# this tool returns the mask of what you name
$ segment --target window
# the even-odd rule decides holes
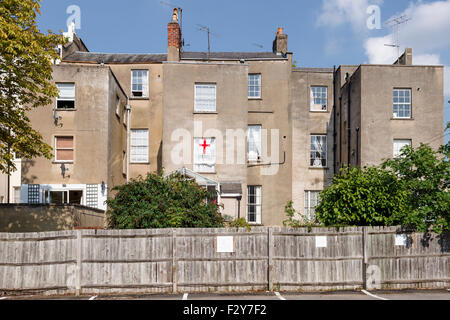
[[[310,162],[310,167],[318,167],[323,168],[327,166],[327,136],[325,135],[312,135],[311,138]]]
[[[87,184],[86,187],[86,206],[96,208],[98,207],[98,185],[96,184]]]
[[[131,132],[131,142],[130,163],[148,163],[148,129],[132,129]]]
[[[248,77],[248,98],[261,98],[261,74],[249,74]]]
[[[262,187],[260,186],[248,186],[247,191],[247,221],[250,223],[261,224],[261,220],[262,194],[261,196]]]
[[[122,112],[122,116],[123,120],[122,121],[124,126],[128,125],[127,124],[126,120],[127,121],[126,117],[127,119],[127,110],[124,108]]]
[[[59,109],[74,109],[75,107],[75,87],[74,83],[57,83],[56,85],[59,91],[59,96],[56,100],[56,108]]]
[[[393,157],[396,158],[401,156],[402,147],[403,148],[406,146],[411,146],[411,140],[394,140],[393,148],[394,147],[393,153]]]
[[[197,112],[216,112],[216,84],[195,84],[195,103],[194,110]]]
[[[411,118],[411,89],[394,89],[393,104],[393,117],[396,118]]]
[[[319,199],[320,191],[305,191],[304,205],[305,211],[304,211],[306,219],[309,221],[315,221],[316,219],[315,209],[319,202]]]
[[[327,87],[321,86],[312,86],[311,89],[310,96],[311,94],[310,103],[310,111],[327,111]]]
[[[149,96],[148,87],[148,70],[132,70],[132,96],[135,97],[147,97]]]
[[[261,159],[261,125],[252,125],[248,126],[248,161],[257,161]]]
[[[204,173],[214,173],[216,169],[216,149],[215,138],[194,138],[194,171]]]
[[[120,118],[119,109],[120,111],[120,101],[119,97],[116,97],[116,109],[115,111],[117,116]]]
[[[55,161],[64,162],[72,162],[74,159],[74,140],[73,136],[59,136],[55,137]]]

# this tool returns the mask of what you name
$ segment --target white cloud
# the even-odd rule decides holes
[[[352,27],[357,31],[366,30],[366,22],[368,18],[367,9],[371,3],[381,4],[383,0],[373,0],[370,4],[368,0],[323,0],[322,11],[318,19],[317,24],[319,26],[323,26],[336,27],[346,23],[351,23]]]
[[[421,1],[411,4],[404,12],[396,16],[405,15],[412,20],[400,26],[400,39],[401,53],[407,47],[413,48],[413,58],[416,54],[415,64],[439,64],[439,56],[431,53],[432,51],[450,46],[450,38],[448,35],[450,28],[450,0],[445,1],[437,1],[430,3],[422,3]],[[364,45],[370,63],[393,63],[397,57],[397,48],[386,46],[386,44],[395,44],[395,35],[391,33],[383,37],[367,38]]]

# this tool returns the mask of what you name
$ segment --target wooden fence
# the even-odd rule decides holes
[[[342,228],[338,230],[329,228],[297,229],[257,227],[249,231],[245,229],[172,229],[142,230],[82,230],[36,233],[0,233],[0,293],[90,294],[124,292],[145,293],[259,291],[263,290],[300,291],[363,289],[448,288],[450,281],[449,256],[449,235],[422,234],[401,231],[397,228]]]

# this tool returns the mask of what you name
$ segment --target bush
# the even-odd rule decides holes
[[[410,191],[408,197],[408,202],[411,207],[410,211],[400,216],[403,224],[423,232],[433,228],[433,232],[441,233],[450,229],[450,164],[449,159],[450,143],[442,147],[436,152],[429,145],[422,144],[416,149],[409,147],[402,148],[402,157],[385,160],[381,167],[396,175],[405,188]]]
[[[387,226],[401,224],[404,216],[408,214],[410,207],[408,201],[410,193],[405,186],[397,177],[394,173],[375,167],[363,168],[345,168],[341,169],[340,174],[335,175],[333,179],[333,185],[332,185],[320,193],[320,202],[316,209],[316,213],[318,221],[327,226],[345,225],[348,226]]]
[[[220,214],[218,205],[215,200],[217,195],[202,188],[195,181],[186,179],[180,175],[173,175],[166,178],[155,174],[148,174],[146,178],[139,177],[122,186],[116,187],[112,190],[117,192],[115,197],[107,200],[108,210],[107,214],[109,227],[115,229],[167,228],[206,228],[223,227],[223,219]]]

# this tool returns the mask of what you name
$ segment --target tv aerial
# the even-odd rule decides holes
[[[208,39],[208,58],[209,60],[210,52],[210,36],[221,37],[218,34],[212,33],[209,27],[203,25],[197,24],[198,28],[197,30],[199,31],[203,31],[207,33]]]
[[[394,29],[395,37],[396,37],[395,42],[395,44],[385,44],[385,46],[396,48],[397,48],[398,55],[397,53],[397,59],[400,58],[400,27],[401,25],[406,23],[412,19],[410,18],[405,15],[402,15],[398,17],[395,17],[385,22],[385,24],[389,25],[390,27]]]
[[[256,43],[251,44],[261,49],[264,49],[264,46],[260,44]]]

